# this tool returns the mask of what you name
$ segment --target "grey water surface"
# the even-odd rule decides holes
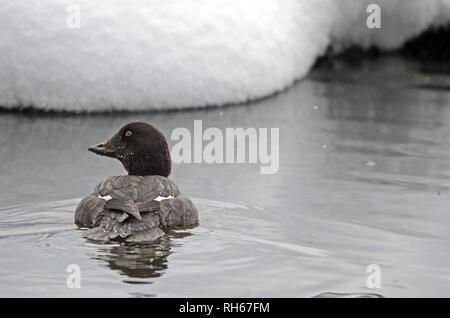
[[[328,67],[317,68],[306,78],[284,92],[260,101],[238,106],[177,112],[86,116],[29,116],[3,113],[0,117],[0,296],[46,296],[159,297],[170,296],[301,297],[351,295],[396,297],[401,296],[450,296],[450,76],[433,68],[392,56],[350,64],[338,60]],[[171,177],[183,192],[193,198],[199,212],[200,225],[192,229],[174,231],[156,243],[141,245],[100,244],[87,241],[73,223],[73,213],[78,201],[106,176],[123,174],[124,170],[118,161],[93,155],[86,148],[111,136],[122,125],[132,120],[148,121],[162,130],[173,147],[170,134],[178,126],[192,130],[195,119],[203,119],[203,128],[280,127],[280,167],[277,174],[260,175],[260,164],[176,164]],[[381,269],[381,289],[368,289],[366,284],[368,264],[378,264]],[[81,270],[81,289],[71,289],[66,286],[68,264],[78,264]]]

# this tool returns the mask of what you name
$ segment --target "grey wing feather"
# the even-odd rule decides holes
[[[198,223],[198,216],[197,211],[194,205],[190,199],[181,194],[175,198],[167,199],[160,202],[160,212],[161,222],[163,226],[168,227],[185,227],[194,225]]]
[[[139,208],[137,204],[131,201],[125,201],[118,199],[113,199],[115,198],[108,200],[103,207],[109,210],[116,210],[125,212],[135,217],[140,220],[142,219],[142,218],[139,212]]]
[[[98,217],[102,214],[104,210],[105,200],[101,199],[94,195],[89,195],[84,198],[81,201],[78,205],[75,212],[75,224],[80,227],[92,227],[95,223]]]
[[[159,238],[164,235],[163,231],[157,227],[156,227],[149,230],[140,231],[134,233],[128,237],[126,239],[127,242],[144,242],[153,241]]]
[[[138,203],[138,207],[140,212],[146,212],[155,211],[159,211],[160,207],[160,202],[156,201],[149,201],[151,202],[146,202]]]
[[[121,223],[117,221],[121,217],[122,213],[117,211],[109,211],[100,216],[97,221],[94,228],[86,231],[85,236],[90,239],[104,241],[118,239],[131,242],[146,241],[150,241],[155,240],[163,235],[164,232],[159,229],[160,219],[159,214],[151,212],[142,215],[142,221],[135,218],[130,218],[125,222]]]

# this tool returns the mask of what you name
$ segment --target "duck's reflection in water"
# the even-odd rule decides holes
[[[168,234],[154,242],[143,244],[137,244],[121,243],[117,245],[99,245],[98,252],[93,258],[103,264],[105,264],[114,271],[118,271],[122,274],[130,278],[136,278],[131,280],[126,279],[122,282],[133,284],[149,284],[153,282],[152,278],[156,278],[162,276],[168,267],[168,256],[172,253],[173,239],[182,238],[193,234],[186,232],[170,231]]]

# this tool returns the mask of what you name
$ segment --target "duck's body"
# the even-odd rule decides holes
[[[153,241],[164,235],[163,229],[171,227],[186,227],[194,225],[198,222],[197,211],[191,200],[180,192],[176,184],[166,176],[170,173],[170,159],[164,137],[153,126],[141,123],[135,123],[124,126],[109,142],[89,149],[98,154],[117,158],[122,161],[126,169],[131,166],[138,171],[156,171],[155,175],[133,175],[109,177],[97,185],[93,193],[82,199],[75,212],[75,223],[80,227],[91,228],[86,233],[87,237],[94,240],[121,240],[129,242],[138,242]],[[137,135],[141,134],[147,144],[152,143],[151,153],[143,151],[144,145],[139,144],[139,138],[134,148],[130,143],[132,134]],[[155,142],[155,130],[158,137]],[[125,142],[119,140],[125,137]],[[158,149],[158,143],[163,149]],[[131,131],[134,131],[129,135],[125,135]]]

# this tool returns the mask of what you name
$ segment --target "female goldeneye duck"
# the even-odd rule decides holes
[[[75,222],[77,226],[90,228],[86,233],[87,237],[93,240],[121,240],[129,242],[138,242],[153,241],[164,235],[163,229],[174,227],[186,227],[194,225],[198,222],[197,210],[189,198],[181,194],[176,184],[171,180],[167,178],[171,171],[171,161],[167,143],[163,134],[153,126],[142,122],[134,122],[124,126],[110,139],[104,143],[89,148],[90,151],[99,155],[119,159],[129,175],[109,177],[96,186],[93,193],[82,199],[75,211]]]

